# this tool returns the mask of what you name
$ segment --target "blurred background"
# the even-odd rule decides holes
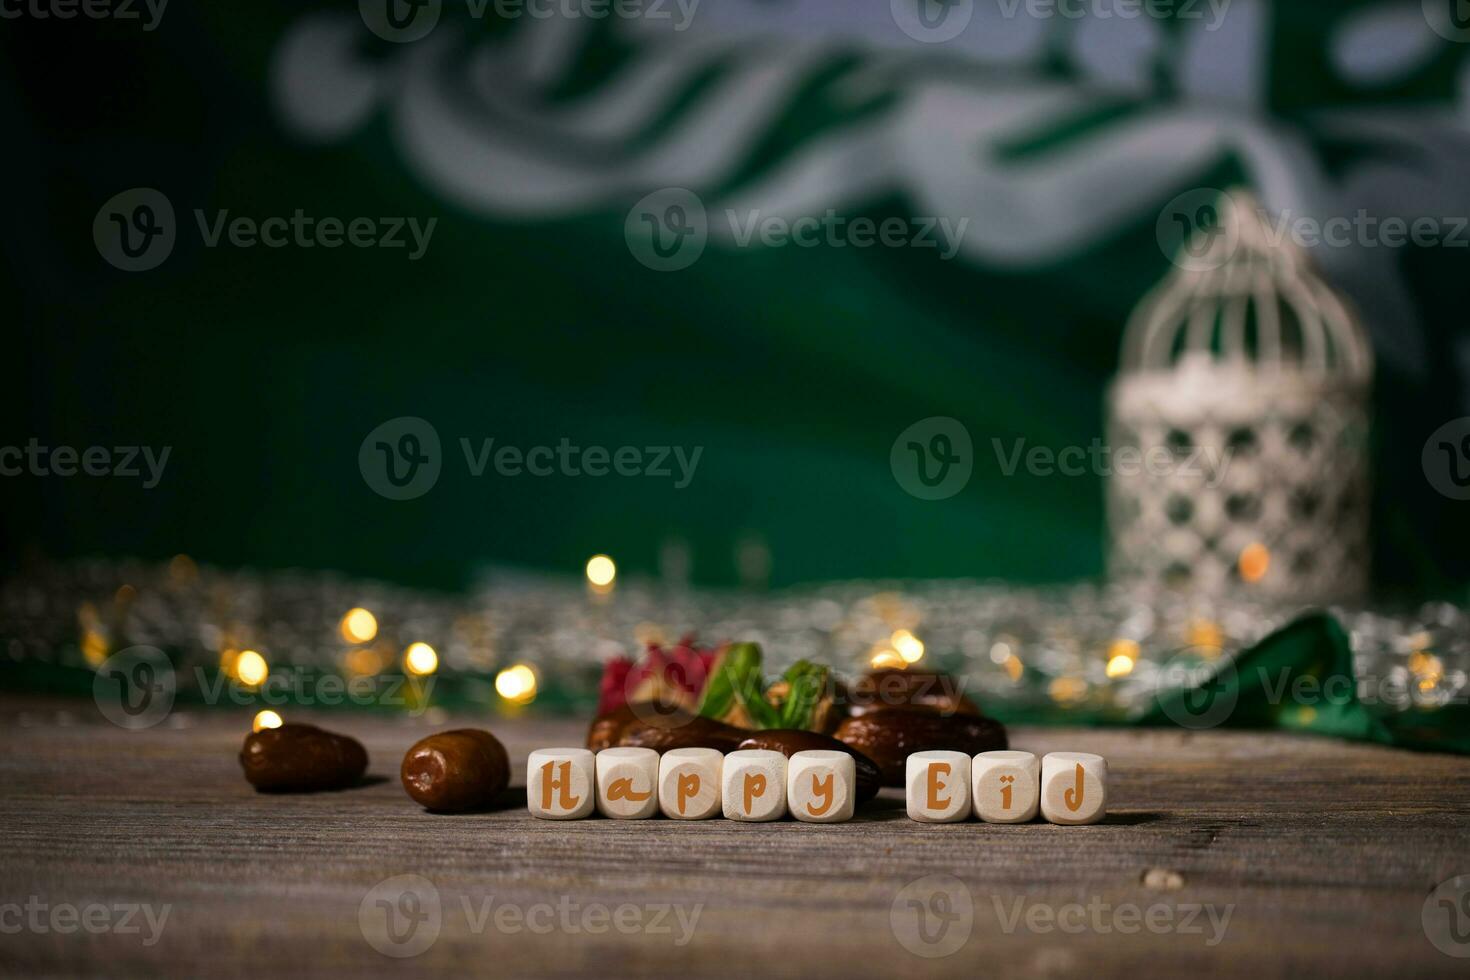
[[[1456,2],[1231,0],[1138,4],[1108,0],[828,0],[255,2],[248,10],[179,1],[100,16],[21,6],[4,14],[5,257],[12,382],[4,387],[4,614],[10,678],[59,690],[57,668],[94,666],[131,641],[227,669],[247,642],[271,660],[337,665],[362,648],[342,617],[373,602],[395,666],[407,641],[433,642],[445,666],[482,679],[521,661],[545,675],[685,632],[763,637],[779,662],[807,654],[857,666],[922,635],[931,656],[1014,685],[1022,649],[1042,703],[1068,705],[1159,648],[1235,649],[1260,641],[1307,604],[1346,601],[1336,619],[1389,668],[1445,683],[1463,649],[1467,514],[1458,475],[1470,466],[1470,278],[1470,21]],[[1243,450],[1226,494],[1173,470],[1149,486],[1118,480],[1107,452],[1159,443],[1182,465],[1212,446]],[[1170,335],[1151,376],[1171,386],[1151,407],[1118,403],[1126,324]],[[1214,357],[1249,391],[1186,370]],[[1337,447],[1272,463],[1273,425],[1282,445]],[[1228,351],[1232,303],[1240,297],[1243,346]],[[1272,510],[1285,465],[1295,496]]]

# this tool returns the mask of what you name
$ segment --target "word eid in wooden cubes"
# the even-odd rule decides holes
[[[527,806],[533,816],[548,819],[580,819],[591,815],[595,805],[595,757],[591,751],[583,748],[550,748],[532,751],[527,762]]]
[[[983,821],[993,823],[1021,823],[1033,820],[1038,815],[1040,799],[1040,762],[1033,752],[998,750],[977,754],[972,761],[972,796],[975,813]]]
[[[912,753],[907,757],[905,785],[907,814],[912,820],[929,823],[943,823],[963,821],[971,814],[971,757],[963,752],[935,750]]]

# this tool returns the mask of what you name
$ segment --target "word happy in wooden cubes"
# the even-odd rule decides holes
[[[721,810],[721,779],[724,757],[718,750],[707,748],[678,748],[666,752],[660,757],[658,787],[659,807],[666,817],[678,819],[705,819],[719,814]]]
[[[1041,763],[1033,753],[1001,750],[977,754],[972,761],[972,799],[975,813],[983,821],[993,823],[1020,823],[1033,820],[1039,811]]]
[[[1102,819],[1106,812],[1107,763],[1101,756],[1088,753],[1052,752],[1042,759],[1040,810],[1045,819],[1055,824],[1074,825],[1094,823]]]
[[[934,750],[912,753],[907,757],[905,779],[907,815],[916,822],[945,823],[965,820],[971,813],[971,757],[963,752]]]
[[[645,819],[657,814],[659,805],[657,787],[660,761],[658,753],[654,749],[629,747],[607,748],[596,754],[596,803],[598,812],[605,816],[617,819]]]
[[[782,753],[769,750],[738,750],[725,756],[722,779],[722,807],[724,816],[731,820],[759,822],[780,819],[786,812],[787,759]]]
[[[591,751],[581,748],[550,748],[532,751],[527,762],[527,806],[533,816],[546,819],[580,819],[591,815],[595,804],[595,757]]]
[[[850,820],[855,810],[856,767],[852,756],[843,751],[808,750],[795,753],[787,761],[787,798],[789,811],[797,819],[805,822],[831,823]]]

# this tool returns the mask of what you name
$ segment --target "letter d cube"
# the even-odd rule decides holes
[[[1100,821],[1106,813],[1107,793],[1107,764],[1103,757],[1091,753],[1052,752],[1042,758],[1040,810],[1044,818],[1052,823],[1066,825],[1090,824]]]

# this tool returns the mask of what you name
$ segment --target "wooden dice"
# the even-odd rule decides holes
[[[724,756],[722,779],[722,813],[728,819],[754,822],[775,820],[785,816],[787,800],[787,759],[782,753],[769,750],[739,750]]]
[[[596,754],[596,804],[599,814],[616,819],[642,819],[651,817],[659,811],[658,784],[660,760],[657,752],[649,748],[619,747],[602,750]]]
[[[712,817],[721,812],[721,781],[724,756],[718,750],[707,748],[679,748],[667,751],[660,757],[658,781],[659,806],[662,813],[669,818],[692,820]]]
[[[1047,821],[1063,825],[1077,825],[1095,823],[1105,817],[1107,792],[1107,763],[1101,756],[1089,753],[1055,752],[1046,755],[1042,760],[1040,786],[1040,811]]]
[[[550,748],[532,751],[527,764],[527,795],[528,809],[533,816],[546,819],[580,819],[591,815],[595,805],[595,760],[592,752],[582,748]]]
[[[962,821],[971,815],[971,757],[963,752],[935,750],[912,753],[907,757],[905,781],[908,817],[916,821],[930,823],[944,823]]]
[[[819,823],[834,823],[851,819],[855,810],[856,769],[853,757],[845,751],[808,750],[795,753],[787,761],[787,796],[789,812],[799,821]]]
[[[971,768],[972,796],[975,813],[980,820],[992,823],[1023,823],[1034,819],[1038,813],[1040,796],[1040,761],[1030,752],[1000,750],[981,753],[974,757]]]

